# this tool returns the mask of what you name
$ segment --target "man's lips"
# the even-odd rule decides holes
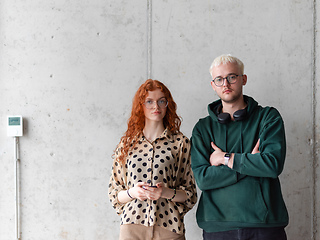
[[[229,93],[233,90],[229,89],[226,89],[222,92],[225,93]]]

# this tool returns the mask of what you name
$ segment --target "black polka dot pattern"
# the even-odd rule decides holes
[[[194,179],[190,164],[190,140],[182,134],[173,134],[166,129],[155,141],[151,143],[147,141],[143,135],[140,136],[134,149],[128,155],[126,164],[122,165],[117,162],[117,150],[116,152],[109,184],[109,196],[110,200],[119,215],[121,213],[121,224],[139,224],[147,226],[152,226],[157,225],[179,234],[183,234],[185,231],[183,220],[184,215],[194,206],[197,200],[196,188]],[[188,199],[183,203],[179,203],[162,198],[155,200],[148,200],[142,201],[135,199],[128,203],[122,204],[117,201],[117,196],[118,192],[132,188],[137,182],[146,182],[152,185],[161,182],[167,187],[185,191]]]

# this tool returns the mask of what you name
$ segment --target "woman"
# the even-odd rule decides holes
[[[185,230],[182,217],[195,205],[197,199],[195,182],[190,164],[190,141],[180,131],[181,120],[176,113],[176,104],[173,100],[170,92],[164,84],[156,80],[149,79],[140,86],[134,97],[131,115],[128,121],[128,128],[115,151],[115,157],[109,187],[109,198],[118,214],[121,214],[120,239],[185,239]]]

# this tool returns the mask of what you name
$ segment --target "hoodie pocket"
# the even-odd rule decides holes
[[[224,188],[218,189],[211,191],[206,191],[203,196],[204,205],[203,214],[206,220],[212,221],[231,222],[261,223],[265,222],[268,212],[268,210],[264,200],[259,180],[251,177],[247,177],[233,185]]]

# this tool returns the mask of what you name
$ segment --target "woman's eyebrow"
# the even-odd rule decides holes
[[[153,98],[149,97],[147,97],[146,100],[153,100]],[[159,100],[163,98],[166,99],[166,97],[164,96],[157,99],[158,100]]]

